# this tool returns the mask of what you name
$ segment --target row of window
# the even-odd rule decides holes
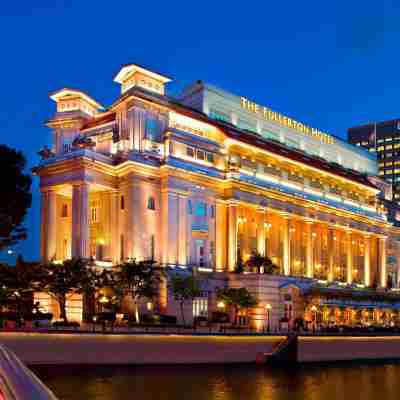
[[[193,205],[192,200],[189,199],[187,205],[188,203],[188,214],[192,215],[194,211],[194,215],[200,217],[206,217],[208,214],[208,206],[206,202],[196,202],[194,210],[193,209]],[[98,206],[91,206],[90,209],[90,221],[93,223],[98,222]],[[156,210],[155,197],[150,196],[147,201],[147,209],[152,210]],[[68,204],[62,204],[61,215],[62,218],[67,218],[69,214]],[[120,200],[120,209],[125,211],[125,197],[121,195]],[[210,214],[211,218],[215,218],[215,206],[211,204],[210,209]]]
[[[399,166],[400,166],[400,161],[388,161],[384,162],[380,162],[379,165],[380,169],[383,169],[386,165],[386,167]]]
[[[189,199],[187,204],[188,212],[189,215],[193,215],[193,214],[198,217],[206,217],[208,214],[208,206],[206,202],[196,202],[194,209],[192,200]],[[215,206],[211,204],[210,209],[210,214],[211,218],[215,218]]]
[[[193,148],[188,146],[186,149],[186,155],[191,158],[195,158],[202,161],[206,161],[210,163],[214,163],[214,154],[203,150]]]
[[[147,209],[151,210],[155,210],[156,208],[155,199],[153,196],[149,196],[147,200]],[[120,208],[121,210],[125,210],[125,198],[126,197],[122,196],[120,198]]]

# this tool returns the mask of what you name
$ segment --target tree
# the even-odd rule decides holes
[[[169,288],[171,289],[174,299],[174,300],[179,302],[183,325],[185,325],[184,306],[185,302],[189,301],[190,299],[192,302],[194,298],[200,296],[200,282],[192,275],[185,275],[175,273],[171,276]]]
[[[99,290],[104,289],[113,289],[113,291],[116,291],[114,277],[112,271],[102,268],[97,267],[96,265],[89,262],[87,270],[87,279],[85,279],[82,285],[81,292],[83,295],[83,319],[86,321],[91,321],[93,316],[96,312],[96,303],[100,296],[96,300],[96,295],[100,294]]]
[[[249,259],[248,261],[247,259],[246,266],[249,268],[256,268],[259,273],[261,269],[262,266],[264,270],[264,273],[271,274],[275,274],[279,273],[279,267],[275,265],[269,257],[264,256],[257,252],[253,252]]]
[[[245,309],[256,306],[258,302],[249,292],[246,288],[229,288],[227,289],[218,289],[217,294],[217,299],[224,302],[228,306],[232,306],[234,309],[234,324],[237,324],[237,319],[240,309]]]
[[[31,178],[29,174],[24,173],[26,162],[25,158],[21,152],[12,149],[5,145],[0,145],[0,168],[2,172],[2,189],[0,199],[0,250],[12,245],[26,238],[26,229],[23,225],[24,219],[31,204]]]
[[[158,285],[160,281],[160,275],[157,270],[153,261],[142,261],[138,262],[134,259],[124,262],[116,267],[115,278],[115,283],[124,293],[132,298],[134,304],[135,320],[138,324],[140,322],[139,311],[139,300],[142,298],[146,298],[151,299],[158,293]]]
[[[234,271],[235,273],[240,274],[244,272],[244,265],[242,256],[240,250],[238,250],[237,255],[237,260]]]
[[[49,295],[56,300],[60,308],[60,317],[66,324],[68,321],[66,311],[66,302],[73,294],[82,294],[92,286],[92,282],[93,276],[90,270],[87,266],[87,261],[75,257],[74,259],[66,260],[62,263],[49,263],[41,266],[41,274],[39,278],[39,290]]]
[[[6,307],[15,311],[19,318],[29,316],[33,309],[33,298],[34,292],[37,287],[40,270],[38,263],[25,262],[21,256],[19,256],[16,261],[16,266],[9,266],[4,264],[0,265],[1,299],[1,306]]]

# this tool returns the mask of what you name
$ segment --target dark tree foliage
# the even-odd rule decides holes
[[[30,175],[25,173],[26,161],[22,153],[11,148],[5,145],[0,145],[0,168],[2,172],[2,177],[0,203],[0,250],[26,238],[26,229],[23,225],[24,219],[31,204],[31,179]]]
[[[93,277],[91,269],[87,265],[87,261],[80,259],[71,259],[59,264],[53,263],[42,265],[40,269],[39,284],[39,290],[50,295],[52,297],[58,302],[60,309],[60,319],[67,323],[66,304],[67,299],[74,294],[82,294],[93,289]]]
[[[261,271],[261,267],[265,268],[264,269],[264,273],[269,274],[278,274],[279,272],[279,267],[275,265],[269,257],[263,256],[259,253],[257,252],[253,252],[246,264],[247,267],[252,269],[255,268],[259,272]]]
[[[133,259],[125,262],[116,267],[115,278],[116,285],[122,290],[124,294],[128,296],[133,300],[135,311],[135,319],[138,324],[140,322],[139,311],[139,300],[143,298],[151,299],[158,294],[158,287],[161,278],[160,274],[157,270],[153,261],[143,261],[137,262]]]
[[[175,301],[179,302],[181,314],[183,325],[185,325],[184,304],[188,301],[193,301],[193,299],[199,296],[201,292],[200,281],[192,275],[186,275],[174,273],[171,277],[169,287],[171,291]]]
[[[34,307],[33,300],[33,296],[34,292],[38,287],[40,271],[39,264],[35,263],[25,262],[22,257],[18,256],[15,266],[10,266],[3,264],[0,265],[0,308],[6,308],[7,310],[16,312],[19,318],[28,317],[31,313]]]
[[[228,306],[233,306],[235,314],[234,315],[234,324],[236,324],[238,315],[240,309],[245,309],[253,307],[257,305],[257,301],[246,288],[226,288],[222,289],[217,289],[217,299],[224,302]]]

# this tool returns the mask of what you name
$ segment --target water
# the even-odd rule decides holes
[[[295,399],[326,400],[336,399],[365,400],[398,400],[400,391],[400,364],[336,364],[332,366],[301,366],[290,369],[266,368],[252,365],[246,366],[178,366],[152,367],[148,366],[124,367],[34,367],[34,371],[54,392],[60,400],[114,400],[119,399],[162,400],[262,400],[269,399],[278,400]]]

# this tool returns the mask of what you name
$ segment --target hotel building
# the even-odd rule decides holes
[[[184,270],[193,268],[201,275],[208,275],[209,286],[247,287],[257,298],[260,304],[248,313],[251,323],[258,328],[266,324],[266,306],[273,325],[285,317],[290,321],[299,316],[311,319],[311,305],[318,307],[320,321],[378,321],[389,323],[400,303],[394,291],[384,288],[398,286],[398,230],[387,220],[387,212],[378,196],[388,188],[378,177],[376,155],[251,101],[199,81],[188,86],[177,99],[166,95],[167,77],[136,65],[122,66],[114,81],[121,86],[121,94],[108,109],[80,90],[65,88],[50,94],[58,109],[47,125],[53,132],[52,146],[41,151],[42,161],[35,171],[40,178],[41,200],[41,255],[44,260],[61,260],[73,257],[93,257],[98,265],[110,267],[130,257],[139,260],[154,258],[160,265]],[[241,274],[232,273],[240,257],[245,262],[255,251],[270,258],[280,268],[279,276],[251,271]],[[216,304],[211,291],[193,305],[194,317],[201,312],[210,313]],[[175,312],[168,298],[162,301],[161,308],[168,313]]]

